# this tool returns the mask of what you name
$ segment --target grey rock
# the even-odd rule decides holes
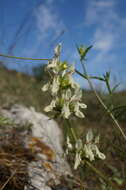
[[[34,186],[40,190],[51,190],[51,189],[47,184],[47,182],[51,179],[53,179],[57,185],[59,182],[59,176],[70,174],[71,174],[71,172],[70,168],[63,155],[64,153],[62,147],[62,143],[63,137],[61,129],[59,128],[57,124],[54,120],[50,120],[47,116],[41,113],[36,112],[34,108],[33,107],[29,108],[25,107],[21,105],[13,105],[9,110],[7,109],[2,109],[0,110],[1,114],[9,118],[14,122],[17,124],[24,125],[29,123],[32,124],[32,136],[38,137],[54,151],[56,156],[55,160],[51,163],[53,167],[54,171],[49,171],[42,167],[41,161],[39,159],[37,162],[33,162],[29,164],[29,174],[31,178],[32,184]],[[38,155],[39,156],[41,157],[42,156]],[[41,158],[43,159],[45,159],[45,158]]]

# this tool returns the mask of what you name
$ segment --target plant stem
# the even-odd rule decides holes
[[[126,140],[126,136],[118,122],[112,113],[105,104],[95,89],[90,79],[90,78],[87,73],[86,68],[82,61],[81,60],[81,64],[85,75],[91,89],[94,93],[96,97],[105,110],[110,116],[113,121],[120,132],[125,140]],[[83,75],[81,75],[78,73],[80,76],[84,78]]]
[[[105,181],[109,184],[112,185],[110,186],[114,188],[114,190],[120,190],[117,186],[104,175],[103,176],[103,172],[102,174],[98,169],[97,171],[97,168],[92,165],[89,161],[85,160],[84,161],[84,165],[86,163],[90,168],[91,169],[99,176]]]
[[[88,161],[85,159],[84,161],[84,165],[85,164],[91,169],[100,177],[104,180],[114,188],[114,190],[118,190],[120,189],[116,187],[114,183],[113,183],[105,176],[103,176],[105,175],[96,168]],[[72,138],[74,141],[75,144],[77,140],[78,139],[74,130],[75,129],[71,127],[71,124],[69,120],[66,120],[67,123],[69,128],[70,128],[69,132],[72,133],[68,135],[72,136]]]
[[[1,190],[3,190],[8,183],[16,173],[16,169],[6,181],[0,189]]]
[[[0,54],[1,57],[11,58],[25,60],[47,60],[48,61],[52,59],[47,59],[37,58],[39,59],[35,58],[31,58],[23,57],[11,56],[3,54]]]
[[[66,121],[69,128],[69,132],[71,133],[70,136],[71,136],[74,143],[76,143],[77,139],[78,139],[76,134],[72,126],[71,127],[71,122],[67,119]]]

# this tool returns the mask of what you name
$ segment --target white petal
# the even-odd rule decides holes
[[[107,157],[102,153],[100,151],[99,156],[99,158],[103,160]]]
[[[75,146],[77,150],[79,150],[83,147],[82,140],[80,139],[78,139]]]
[[[84,118],[85,117],[83,113],[79,110],[79,102],[74,102],[76,103],[73,103],[74,108],[74,112],[76,116],[80,118]]]
[[[69,68],[70,72],[73,73],[75,72],[75,67],[72,65],[70,65]]]
[[[72,94],[70,89],[69,88],[66,92],[66,96],[65,99],[68,100],[71,98],[71,94]]]
[[[79,103],[79,106],[84,109],[88,108],[87,107],[87,105],[83,103]]]
[[[92,129],[89,129],[86,136],[86,143],[91,143],[91,142],[93,139],[93,134]]]
[[[91,161],[95,160],[94,155],[94,154],[90,145],[85,145],[87,144],[84,145],[85,157],[87,158]]]
[[[81,162],[81,158],[80,153],[77,152],[75,157],[75,161],[74,168],[76,170],[80,164]]]
[[[64,118],[67,119],[68,119],[71,113],[69,107],[69,103],[65,103],[63,106],[62,111],[61,113]]]
[[[61,44],[58,44],[55,48],[54,50],[55,56],[60,56],[61,50]]]
[[[75,94],[78,98],[80,100],[82,96],[82,90],[80,88],[76,88],[75,93]]]
[[[100,136],[99,135],[95,137],[95,144],[98,144],[99,142]]]
[[[51,100],[53,101],[49,104],[51,105],[46,106],[44,109],[45,112],[49,112],[53,110],[53,109],[56,105],[56,100]]]
[[[48,112],[52,111],[52,107],[49,105],[45,107],[44,110],[46,112]]]
[[[76,87],[75,90],[75,92],[71,99],[71,101],[79,101],[80,100],[82,96],[82,92],[80,88]]]
[[[59,81],[59,77],[54,77],[52,84],[52,90],[51,88],[52,94],[52,95],[56,95],[59,89],[59,85],[60,85]]]
[[[99,158],[103,160],[106,158],[104,154],[100,152],[97,146],[95,144],[95,150],[96,154],[98,157]]]
[[[76,83],[72,77],[72,75],[70,74],[68,74],[68,79],[70,84],[73,89],[75,89],[79,87],[79,84]]]
[[[44,85],[41,89],[43,92],[47,91],[49,89],[49,85],[51,84],[48,83]]]
[[[82,112],[78,110],[78,111],[75,112],[75,115],[80,118],[84,118],[85,117],[83,113]]]
[[[55,58],[53,58],[49,63],[47,66],[47,68],[53,68],[57,66],[57,59]]]
[[[69,136],[67,136],[67,145],[68,149],[72,149],[72,144],[70,142]]]
[[[61,75],[63,78],[66,74],[66,70],[64,70]]]

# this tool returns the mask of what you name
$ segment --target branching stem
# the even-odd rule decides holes
[[[87,73],[86,68],[83,62],[81,60],[81,64],[83,69],[84,74],[84,76],[83,76],[83,74],[81,74],[77,72],[81,77],[85,78],[85,77],[84,77],[85,75],[86,77],[87,82],[88,81],[90,88],[94,93],[96,97],[107,113],[108,113],[115,124],[115,125],[118,129],[122,135],[125,140],[126,140],[126,136],[117,120],[116,119],[113,114],[108,108],[103,101],[95,89],[90,79],[90,78]]]

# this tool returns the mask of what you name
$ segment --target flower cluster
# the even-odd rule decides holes
[[[54,56],[52,60],[50,60],[46,68],[49,71],[51,80],[45,84],[42,88],[42,91],[49,91],[51,95],[53,98],[51,102],[48,106],[45,107],[44,111],[47,112],[56,112],[57,114],[59,113],[63,118],[68,119],[72,114],[80,118],[82,118],[85,116],[84,115],[80,109],[83,108],[83,109],[87,107],[84,103],[81,103],[82,93],[79,84],[76,83],[72,77],[75,71],[74,66],[68,64],[66,61],[62,62],[60,61],[61,45],[58,45],[54,50]]]
[[[84,145],[81,139],[79,139],[77,140],[75,146],[76,155],[75,156],[75,160],[74,169],[76,170],[80,164],[83,158],[86,158],[90,160],[88,161],[94,161],[96,157],[97,158],[104,160],[105,159],[105,155],[99,151],[98,147],[97,146],[98,142],[99,144],[99,136],[94,137],[92,130],[90,129],[87,134],[86,137],[86,141]],[[72,144],[70,142],[69,137],[67,137],[67,150],[66,154],[67,153],[73,149],[74,148]]]

